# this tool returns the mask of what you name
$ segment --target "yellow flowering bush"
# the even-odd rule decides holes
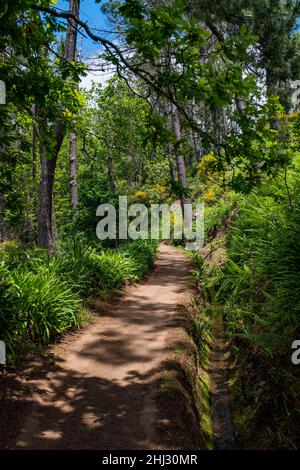
[[[199,165],[198,169],[198,173],[197,173],[199,177],[211,177],[213,173],[216,166],[217,160],[217,159],[213,154],[209,154],[204,156],[203,156]]]

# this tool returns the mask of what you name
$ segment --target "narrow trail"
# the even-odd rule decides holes
[[[13,448],[22,449],[100,449],[106,450],[129,449],[159,449],[164,447],[156,434],[156,425],[159,420],[158,410],[152,397],[156,379],[166,355],[165,344],[170,322],[184,293],[187,281],[192,269],[189,259],[183,253],[171,246],[162,245],[153,271],[140,285],[131,287],[128,293],[113,305],[106,305],[105,309],[100,310],[95,322],[82,332],[68,338],[59,345],[54,347],[55,361],[49,365],[31,372],[27,380],[34,392],[31,398],[31,410],[16,438]]]

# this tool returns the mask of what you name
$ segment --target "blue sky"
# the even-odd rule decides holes
[[[101,46],[97,43],[93,42],[89,37],[85,37],[79,36],[78,41],[78,48],[82,55],[81,58],[91,65],[92,70],[88,71],[87,76],[83,77],[81,83],[82,87],[89,89],[91,88],[92,82],[103,83],[113,75],[113,72],[107,71],[106,72],[100,71],[96,71],[99,61],[91,60],[98,56],[101,51]],[[102,36],[108,36],[110,35],[106,32],[110,30],[110,25],[109,25],[105,15],[101,11],[101,6],[104,2],[96,4],[95,0],[81,0],[80,7],[80,16],[83,21],[87,22],[91,29],[96,28],[103,31],[98,31],[94,30],[93,32]],[[64,10],[68,10],[68,0],[58,0],[54,7],[59,8]]]
[[[101,11],[101,5],[106,2],[104,0],[98,4],[93,0],[81,0],[80,11],[80,15],[82,20],[87,22],[91,29],[96,28],[103,31],[93,31],[97,34],[104,36],[109,36],[108,32],[111,28],[105,15]],[[86,60],[92,57],[97,57],[100,51],[100,47],[99,44],[95,43],[89,38],[84,38],[80,37],[78,45],[82,53],[82,58]],[[113,74],[93,71],[88,73],[87,77],[83,78],[82,85],[87,88],[90,88],[92,81],[103,83]],[[55,7],[67,10],[69,1],[65,0],[57,0]],[[300,31],[300,19],[299,17],[296,30]]]
[[[85,21],[87,21],[90,27],[99,29],[108,30],[110,27],[105,16],[101,11],[101,6],[105,1],[96,4],[95,0],[81,0],[80,13],[81,18]],[[99,47],[90,39],[83,39],[82,41],[83,51],[88,54],[94,53]],[[68,0],[57,0],[56,7],[66,10],[68,9]],[[299,17],[296,30],[300,32],[300,19]],[[102,34],[105,35],[104,31]]]
[[[109,30],[109,25],[105,16],[101,11],[101,6],[104,2],[96,4],[95,0],[81,0],[80,11],[80,16],[83,21],[87,22],[90,28],[95,28],[105,30],[101,33],[96,31],[94,33],[105,36],[105,31]],[[89,38],[84,38],[79,40],[79,46],[82,47],[84,55],[88,55],[95,54],[99,49],[99,45],[95,43]],[[68,10],[68,0],[58,0],[54,6],[65,10]]]

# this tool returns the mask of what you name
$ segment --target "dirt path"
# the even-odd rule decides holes
[[[30,373],[27,382],[34,391],[31,401],[30,411],[15,441],[14,448],[25,449],[152,449],[165,448],[156,435],[156,425],[159,419],[155,403],[152,398],[156,377],[165,358],[165,344],[168,326],[185,290],[186,284],[192,268],[188,259],[183,253],[173,247],[162,245],[154,270],[144,282],[134,287],[114,305],[101,312],[94,323],[83,332],[67,339],[54,349],[55,361],[43,369],[39,367]]]

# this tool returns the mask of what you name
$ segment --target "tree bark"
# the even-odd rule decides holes
[[[177,142],[175,154],[176,164],[177,168],[178,180],[180,184],[182,189],[181,202],[182,213],[185,218],[184,221],[185,226],[191,226],[192,220],[192,213],[190,205],[190,200],[186,193],[187,186],[186,175],[185,162],[184,158],[182,154],[182,147],[181,143],[182,137],[182,133],[180,121],[179,112],[177,108],[174,104],[171,104],[171,120],[173,129]]]
[[[77,211],[78,209],[78,197],[77,174],[77,137],[75,133],[71,131],[69,141],[70,139],[70,195],[72,210]],[[70,20],[70,27],[68,28],[66,41],[65,54],[65,58],[69,61],[76,60],[77,56],[77,25],[74,20]],[[75,17],[79,17],[80,4],[80,0],[70,0],[69,5],[70,10]]]
[[[177,148],[175,154],[176,163],[177,167],[178,179],[183,188],[186,188],[186,178],[185,163],[183,155],[182,155],[180,142],[182,138],[181,127],[178,110],[174,104],[171,104],[171,120],[174,134],[176,138],[177,142]]]
[[[172,159],[172,155],[170,155],[169,159],[169,163],[170,171],[171,181],[174,183],[177,179],[176,171],[176,167],[173,157]]]
[[[37,106],[33,103],[32,110],[33,119],[32,122],[32,204],[31,206],[33,214],[32,224],[34,241],[36,242],[36,220],[38,207],[37,206],[37,194],[36,190],[37,184],[37,166],[38,144],[38,132],[37,123],[38,111]]]
[[[76,60],[77,40],[77,24],[75,20],[70,19],[68,25],[65,44],[64,49],[64,55],[65,59],[69,62]],[[69,0],[69,13],[78,18],[80,9],[80,0]]]
[[[69,140],[70,142],[70,191],[71,205],[73,210],[76,211],[78,210],[78,197],[77,174],[77,137],[75,133],[71,131]]]
[[[35,191],[36,186],[37,168],[37,140],[38,136],[36,120],[37,116],[37,109],[36,105],[33,105],[32,108],[33,117],[32,126],[32,176],[33,194]]]
[[[44,119],[40,119],[39,131],[40,137],[40,183],[39,198],[38,221],[38,245],[43,248],[51,250],[55,249],[56,234],[53,210],[53,190],[56,165],[58,156],[66,131],[65,124],[62,118],[53,123],[50,130]],[[68,25],[64,50],[64,59],[69,62],[75,60],[76,56],[77,32],[76,26],[72,19]],[[69,13],[78,17],[79,13],[80,0],[69,0]],[[53,141],[54,145],[49,145],[49,140]]]
[[[40,181],[39,200],[38,223],[38,245],[43,248],[53,250],[55,242],[55,237],[53,229],[53,188],[56,162],[56,158],[49,159],[45,143],[42,140],[40,147]]]
[[[110,186],[111,191],[114,195],[116,191],[116,186],[113,175],[113,159],[111,146],[107,143],[107,162],[108,178]]]
[[[201,153],[199,141],[199,138],[197,134],[194,130],[191,130],[191,138],[194,149],[196,162],[199,163],[200,163],[201,157]],[[195,123],[196,121],[196,103],[194,97],[192,100],[192,117],[194,121]]]

